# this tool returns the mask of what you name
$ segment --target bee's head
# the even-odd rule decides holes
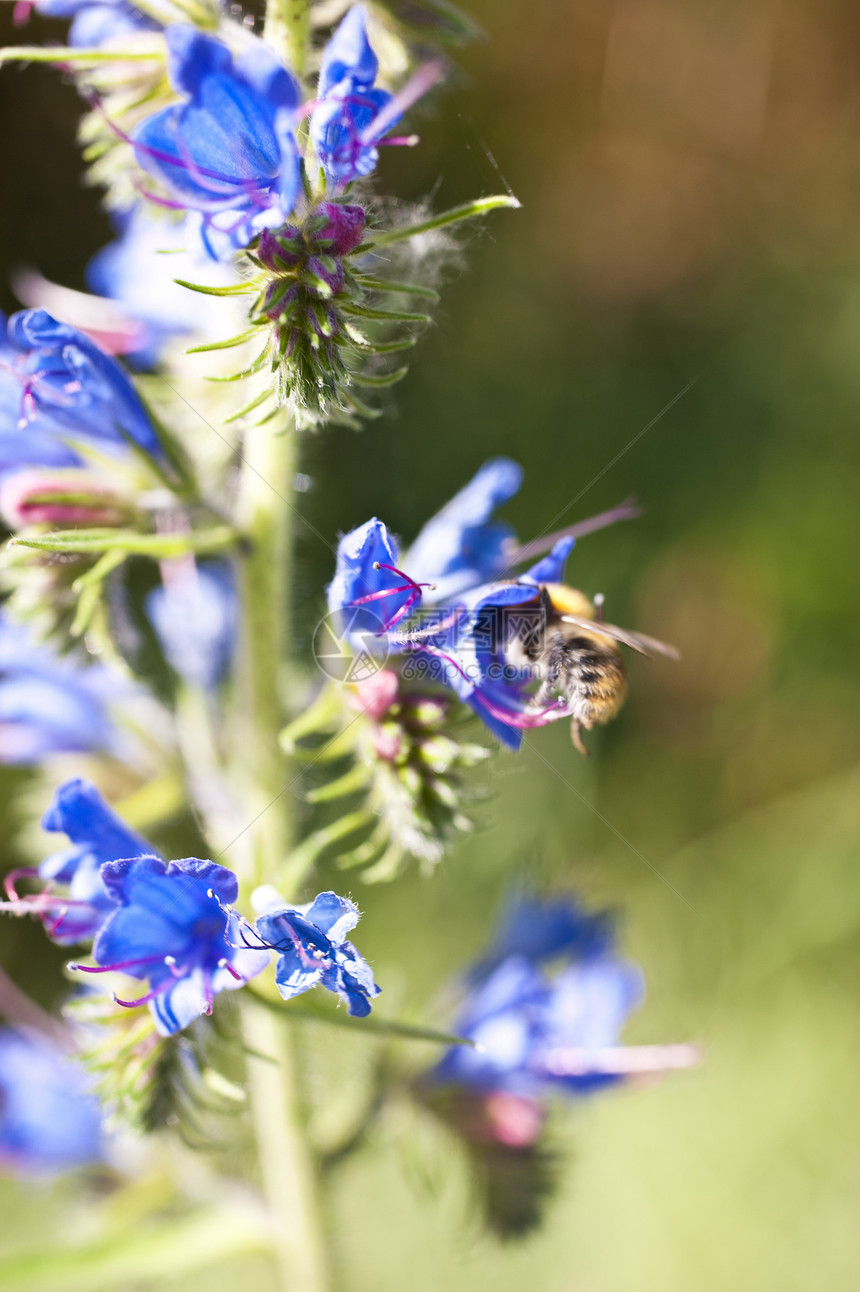
[[[595,615],[595,608],[592,602],[580,591],[562,583],[549,583],[541,586],[542,592],[554,611],[559,614],[568,614],[584,619],[593,619]]]

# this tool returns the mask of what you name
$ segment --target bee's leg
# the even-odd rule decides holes
[[[581,734],[582,728],[581,723],[576,718],[572,718],[571,723],[571,738],[574,746],[578,752],[587,757],[589,756],[589,751],[583,742]]]

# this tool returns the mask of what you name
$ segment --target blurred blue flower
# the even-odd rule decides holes
[[[183,23],[166,28],[170,82],[185,101],[149,116],[135,129],[132,140],[139,164],[163,183],[178,207],[203,213],[206,245],[214,258],[231,254],[233,250],[247,246],[262,228],[282,224],[292,211],[299,185],[299,158],[292,125],[301,98],[297,83],[268,46],[256,40],[235,57],[220,40]]]
[[[160,1033],[169,1036],[188,1026],[198,1015],[211,1013],[215,993],[239,987],[266,967],[269,951],[238,946],[239,919],[224,907],[237,900],[238,882],[234,873],[210,861],[191,858],[167,863],[155,857],[110,861],[100,869],[109,896],[118,906],[98,932],[93,948],[93,957],[100,968],[88,972],[120,971],[138,979],[149,979],[150,990],[138,1000],[116,1002],[129,1008],[147,1002]]]
[[[92,292],[115,300],[135,323],[140,324],[140,344],[127,355],[136,367],[154,367],[167,340],[174,336],[196,333],[202,336],[223,335],[224,326],[229,327],[229,303],[179,286],[175,279],[213,286],[228,286],[237,280],[231,267],[214,262],[205,250],[191,217],[179,222],[152,217],[144,207],[123,220],[119,237],[98,251],[86,268],[87,283]]]
[[[312,903],[301,906],[276,904],[279,899],[272,897],[273,906],[257,918],[256,927],[262,945],[278,952],[275,979],[282,998],[289,1000],[319,984],[336,994],[346,1003],[349,1015],[363,1017],[371,1012],[370,999],[380,993],[369,966],[346,936],[358,923],[359,909],[349,900],[328,891],[319,894]]]
[[[183,680],[205,690],[213,690],[228,670],[235,649],[238,612],[235,578],[232,567],[225,561],[212,561],[197,564],[196,568],[179,570],[167,586],[158,586],[146,599],[146,612],[155,630],[168,663]]]
[[[137,8],[128,0],[36,0],[36,11],[46,18],[72,18],[68,34],[68,45],[85,48],[96,48],[106,41],[125,36],[133,32],[160,30],[160,24]]]
[[[32,898],[34,908],[45,910],[41,916],[52,939],[63,945],[78,943],[92,939],[116,905],[103,884],[100,869],[103,863],[152,855],[155,849],[126,825],[110,808],[94,785],[77,777],[66,782],[56,790],[51,804],[42,821],[42,828],[47,831],[66,833],[72,846],[50,856],[38,866],[38,877],[52,885],[64,885],[68,891],[65,897],[50,893]]]
[[[27,418],[22,407],[22,382],[16,370],[18,353],[6,340],[7,319],[0,311],[0,479],[11,473],[30,466],[69,467],[81,465],[81,459],[61,437],[62,429],[51,419],[30,410],[33,415]]]
[[[150,418],[130,379],[120,365],[80,331],[57,321],[43,309],[31,309],[14,314],[8,321],[8,340],[13,351],[0,395],[0,441],[5,433],[26,431],[31,425],[40,443],[46,434],[83,442],[95,440],[101,446],[125,447],[129,440],[156,459],[164,455]],[[80,461],[73,453],[71,461],[45,463],[42,456],[17,465],[74,465]],[[12,398],[7,383],[11,373],[13,379]]]
[[[101,666],[83,667],[57,656],[45,645],[35,643],[26,631],[0,615],[0,762],[27,764],[37,762],[53,753],[99,751],[122,755],[123,743],[110,712],[110,702],[119,698],[126,688],[123,681]]]
[[[621,1079],[624,1063],[613,1064],[607,1053],[617,1050],[619,1034],[629,1013],[640,1003],[644,992],[642,972],[613,953],[610,927],[605,912],[590,916],[572,900],[564,913],[562,898],[546,904],[531,899],[519,905],[516,928],[509,915],[489,954],[468,977],[472,985],[454,1029],[477,1047],[452,1047],[432,1074],[435,1081],[465,1085],[478,1090],[533,1096],[554,1088],[581,1095]],[[540,968],[541,960],[564,955],[564,966],[551,976]],[[507,947],[511,951],[502,960],[496,957]]]
[[[0,1168],[16,1172],[52,1174],[95,1163],[103,1158],[103,1144],[99,1104],[88,1094],[85,1074],[56,1046],[43,1037],[4,1027],[0,1032]]]
[[[379,64],[366,35],[366,14],[363,6],[354,6],[348,12],[334,33],[324,51],[319,77],[317,102],[311,117],[311,138],[317,155],[330,179],[336,183],[348,183],[373,171],[378,161],[378,136],[372,128],[377,115],[392,101],[392,95],[374,86]],[[384,133],[399,120],[399,114],[388,119],[380,134]]]

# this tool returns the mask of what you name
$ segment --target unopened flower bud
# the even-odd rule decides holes
[[[379,720],[395,702],[398,696],[399,679],[396,673],[389,669],[382,669],[371,677],[359,683],[355,688],[357,701],[362,710],[371,718]]]
[[[294,268],[299,264],[305,252],[304,240],[299,229],[288,225],[276,230],[267,228],[262,231],[256,255],[265,268],[274,272],[282,271]]]
[[[314,239],[317,244],[338,256],[348,255],[358,247],[363,239],[366,222],[365,213],[361,206],[327,202],[323,202],[316,208],[315,217],[325,217],[325,223],[315,232]]]
[[[0,487],[0,514],[7,525],[14,530],[37,524],[48,524],[55,527],[82,526],[114,526],[126,522],[134,512],[129,501],[118,496],[112,484],[85,470],[69,469],[29,469],[14,473],[6,478]]]

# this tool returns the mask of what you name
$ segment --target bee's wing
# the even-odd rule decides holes
[[[680,653],[675,647],[646,635],[626,631],[612,624],[580,618],[566,614],[561,616],[563,621],[592,633],[597,633],[613,639],[645,655],[658,654],[676,661],[681,659]]]

